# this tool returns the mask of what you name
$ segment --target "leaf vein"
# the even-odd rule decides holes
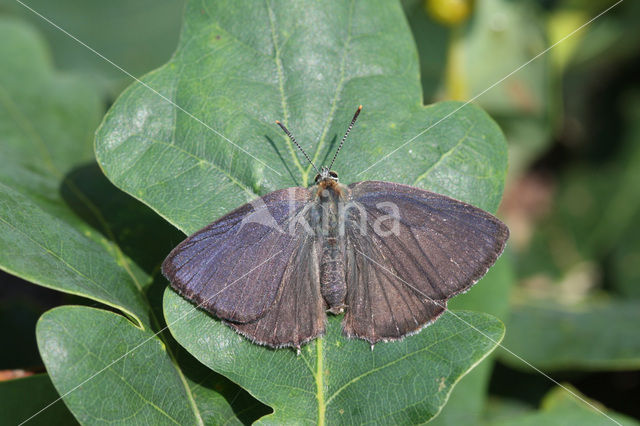
[[[383,369],[391,366],[403,360],[416,355],[424,351],[432,352],[429,349],[443,342],[451,339],[459,335],[468,330],[468,328],[465,328],[454,333],[429,345],[407,354],[392,361],[378,367],[370,370],[355,377],[334,392],[327,400],[326,405],[329,405],[335,397],[345,389],[361,379],[367,376]]]
[[[462,143],[467,139],[470,133],[473,129],[475,127],[475,123],[469,126],[462,137],[448,150],[441,155],[439,159],[432,164],[424,173],[417,178],[413,184],[413,186],[417,186],[420,181],[424,179],[437,167],[448,157],[456,150],[457,150]]]
[[[208,165],[213,169],[218,171],[223,174],[232,182],[238,186],[253,197],[259,196],[255,192],[243,183],[214,163],[210,161],[196,155],[176,145],[156,139],[152,139],[152,142],[158,144],[165,145],[180,152]]]

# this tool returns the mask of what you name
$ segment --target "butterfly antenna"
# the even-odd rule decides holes
[[[337,156],[341,149],[347,137],[359,115],[362,109],[362,105],[360,105],[356,111],[346,132],[342,139],[340,144],[335,153],[331,162],[329,166],[329,169],[331,169],[333,164],[336,160]]]
[[[313,167],[316,171],[317,173],[321,173],[320,172],[307,154],[299,144],[296,140],[295,138],[289,131],[280,121],[276,121],[276,122],[291,140],[303,154],[308,161]]]

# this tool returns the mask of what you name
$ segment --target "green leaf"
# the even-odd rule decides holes
[[[64,306],[47,312],[39,320],[36,331],[41,354],[58,392],[63,395],[67,405],[82,424],[101,420],[107,422],[144,422],[152,424],[166,423],[189,424],[197,423],[193,408],[195,404],[190,394],[185,391],[184,379],[177,372],[162,343],[149,332],[138,329],[122,316],[109,312],[92,308],[75,306]],[[91,380],[99,376],[99,380]]]
[[[8,381],[0,382],[0,418],[4,424],[19,424],[59,397],[49,378],[45,373],[32,376]],[[58,401],[47,410],[29,422],[30,425],[43,425],[52,426],[77,424],[74,418],[62,401]]]
[[[154,334],[137,328],[122,316],[102,310],[73,306],[65,306],[45,313],[38,323],[37,336],[41,355],[56,387],[80,423],[90,422],[97,418],[118,421],[121,415],[123,422],[141,422],[148,417],[151,424],[171,422],[170,417],[182,424],[233,424],[250,423],[266,413],[266,408],[240,388],[223,377],[212,372],[182,350],[174,357],[165,350],[165,344]],[[57,399],[57,396],[43,403],[24,418],[33,415]],[[104,402],[100,405],[93,403],[96,399]]]
[[[197,361],[182,356],[180,360],[185,375],[176,369],[162,342],[149,332],[138,329],[120,315],[88,307],[64,306],[47,312],[40,319],[37,329],[37,337],[43,359],[58,391],[64,396],[65,402],[81,423],[88,423],[97,421],[160,424],[170,423],[187,424],[241,424],[235,412],[240,408],[248,412],[241,416],[247,421],[252,420],[251,413],[263,413],[264,409],[236,386],[201,366]],[[31,415],[57,398],[53,398],[40,406]]]
[[[522,305],[513,307],[511,317],[508,322],[509,326],[504,345],[535,366],[546,371],[568,369],[603,370],[636,369],[640,367],[640,343],[638,327],[640,323],[640,302],[616,301],[573,308],[551,307],[541,307]],[[529,368],[507,353],[499,351],[501,360],[516,368]]]
[[[507,79],[482,95],[478,100],[484,107],[500,115],[522,114],[543,117],[548,106],[551,93],[549,85],[550,63],[549,57],[541,57],[512,75],[509,74],[547,47],[544,31],[540,19],[533,19],[540,16],[539,5],[504,0],[488,0],[475,4],[473,17],[465,34],[462,48],[464,57],[462,65],[467,68],[466,78],[470,96],[474,96],[484,91],[494,83],[508,75]],[[499,52],[499,61],[486,61],[492,52]]]
[[[257,196],[284,187],[310,184],[315,173],[274,122],[281,119],[318,164],[327,163],[358,104],[364,104],[364,111],[335,165],[344,183],[372,178],[407,183],[450,195],[493,211],[500,201],[506,168],[505,141],[499,129],[485,113],[470,105],[445,118],[462,106],[457,103],[443,103],[427,107],[421,106],[421,91],[415,46],[399,5],[391,2],[277,2],[271,3],[194,1],[187,10],[185,27],[174,60],[144,78],[146,87],[137,83],[124,92],[108,113],[96,136],[96,155],[110,181],[147,204],[187,234],[193,232],[219,216]],[[433,124],[432,130],[417,136]],[[390,157],[383,157],[398,148]]]
[[[103,2],[94,0],[79,2],[72,0],[57,0],[53,2],[45,0],[30,0],[24,2],[31,8],[85,43],[133,75],[137,76],[160,65],[168,59],[177,45],[184,0],[138,0],[134,2],[126,0],[114,0]],[[26,7],[13,0],[0,0],[0,13],[22,18],[35,26],[51,46],[53,59],[59,68],[75,72],[81,72],[97,84],[105,88],[115,96],[132,80],[120,70],[77,42]]]
[[[493,362],[488,358],[462,379],[455,387],[447,403],[440,414],[432,421],[433,425],[445,425],[478,424],[488,396],[488,386]],[[488,313],[502,319],[507,317],[509,309],[509,298],[510,290],[514,280],[511,262],[507,252],[496,263],[479,284],[466,293],[455,297],[448,305],[450,309],[465,309]],[[494,358],[496,353],[492,353],[489,357]]]
[[[58,328],[48,331],[41,339],[41,353],[57,389],[71,389],[100,369],[100,363],[90,358],[77,375],[66,375],[64,368],[67,358],[59,358],[63,340],[68,343],[63,353],[76,360],[88,352],[99,353],[106,344],[113,348],[113,358],[102,361],[115,361],[121,354],[115,349],[127,347],[113,327],[120,327],[131,336],[149,336],[151,329],[161,327],[153,317],[150,301],[160,288],[152,282],[152,270],[157,272],[160,260],[180,238],[174,229],[147,208],[118,190],[106,180],[92,160],[91,138],[101,110],[95,91],[81,79],[53,71],[42,42],[34,32],[23,25],[0,18],[0,36],[6,43],[0,44],[0,56],[5,58],[0,73],[0,247],[0,268],[37,284],[65,292],[84,296],[116,308],[129,315],[141,330],[121,316],[101,311],[90,311],[100,317],[95,323],[111,340],[86,339],[81,347],[68,340],[67,330]],[[188,395],[173,402],[180,411],[189,411],[194,419],[217,418],[231,423],[238,420],[215,386],[225,382],[232,398],[254,405],[240,389],[217,376],[177,382],[179,389],[165,390],[161,381],[138,390],[142,392],[176,392]],[[129,392],[127,384],[141,379],[135,370],[127,369],[120,383],[101,374],[90,380],[92,388],[104,390],[102,394],[80,393],[81,398],[74,397],[75,391],[65,398],[77,415],[79,405],[83,414],[94,419],[101,406],[90,403],[99,395],[107,402],[114,395]],[[170,361],[154,367],[153,373],[170,377],[182,377],[181,367]],[[122,362],[145,363],[145,350],[139,350]],[[201,415],[190,402],[192,388],[197,389]],[[84,333],[99,331],[86,328],[87,324],[73,323],[67,329],[81,328]],[[160,338],[152,338],[147,345],[162,345]],[[100,319],[106,314],[115,325]],[[142,410],[154,410],[152,404]],[[46,340],[60,344],[51,346]],[[155,306],[162,306],[159,298]]]
[[[408,337],[399,342],[381,343],[371,350],[368,343],[360,340],[346,340],[341,335],[340,317],[329,318],[327,335],[303,347],[300,356],[290,349],[270,350],[253,344],[191,304],[168,288],[165,294],[165,314],[171,332],[183,346],[204,364],[226,376],[247,390],[258,399],[274,409],[274,414],[261,420],[265,423],[302,422],[335,424],[376,422],[393,423],[408,423],[423,422],[435,416],[446,402],[453,385],[492,350],[502,337],[504,330],[502,323],[489,315],[460,311],[445,314],[435,323],[416,335]]]
[[[69,177],[78,168],[91,163],[91,135],[97,125],[101,110],[95,91],[82,81],[53,71],[42,42],[34,32],[20,24],[4,19],[0,21],[0,57],[4,58],[0,74],[0,180],[0,268],[29,281],[51,288],[91,298],[126,312],[140,324],[149,324],[149,311],[142,289],[151,279],[123,254],[121,250],[100,232],[111,233],[110,229],[94,229],[76,214],[65,198],[65,194],[82,201],[101,225],[105,225],[103,215]]]
[[[533,405],[527,402],[514,398],[494,396],[490,396],[484,408],[483,416],[481,424],[486,425],[490,425],[496,422],[509,420],[515,417],[518,417],[526,413],[531,413],[535,411]]]
[[[447,194],[493,211],[500,201],[506,170],[506,143],[497,125],[477,107],[452,102],[423,107],[416,49],[399,4],[390,2],[227,2],[203,0],[190,3],[179,48],[171,61],[125,91],[109,111],[96,135],[96,157],[111,182],[145,203],[185,233],[191,233],[243,203],[276,189],[312,183],[314,171],[274,123],[281,119],[317,164],[327,164],[358,104],[364,104],[364,111],[335,165],[343,182],[378,179],[401,182]],[[496,345],[483,337],[462,339],[477,332],[467,326],[462,331],[448,315],[417,337],[370,352],[363,342],[346,341],[339,337],[339,318],[330,320],[330,336],[306,346],[307,353],[298,358],[290,351],[273,351],[250,344],[207,315],[200,313],[198,335],[186,320],[170,328],[177,340],[203,363],[244,386],[248,391],[279,411],[270,419],[339,419],[341,408],[349,419],[366,419],[381,406],[349,391],[318,405],[316,398],[325,394],[324,385],[341,386],[333,376],[318,375],[321,385],[309,373],[320,365],[338,366],[339,375],[347,377],[348,368],[361,369],[362,360],[397,361],[399,387],[418,379],[422,390],[430,389],[429,398],[417,391],[400,402],[391,391],[381,389],[378,402],[392,400],[398,410],[390,419],[429,419],[441,409],[453,384]],[[499,340],[503,328],[495,319],[478,314],[463,314],[471,324]],[[169,322],[191,311],[194,306],[170,293],[166,295],[165,314]],[[448,348],[455,351],[454,359],[435,361],[430,353],[419,351],[406,362],[401,357],[425,346],[436,352]],[[443,362],[443,370],[410,375],[405,373],[430,362]],[[358,413],[349,398],[367,405],[368,409]],[[281,374],[280,383],[270,383],[270,374]],[[444,342],[438,336],[462,333]],[[421,407],[415,414],[409,406],[414,402]],[[209,353],[210,345],[218,345],[215,354]],[[226,360],[234,360],[235,367],[226,365]]]
[[[556,110],[561,101],[561,97],[555,95],[558,91],[550,55],[541,56],[515,73],[513,72],[548,47],[544,31],[543,21],[538,4],[505,0],[486,0],[474,3],[474,18],[470,20],[459,46],[462,58],[460,65],[468,91],[467,99],[478,96],[477,103],[487,110],[498,122],[505,133],[510,145],[509,155],[510,173],[520,173],[551,144],[555,116],[559,115]],[[497,60],[486,60],[493,57]]]
[[[195,401],[204,425],[239,424],[251,424],[257,419],[270,412],[268,408],[231,381],[212,371],[197,360],[184,349],[175,344],[176,350],[174,350],[175,356]]]
[[[611,418],[623,425],[640,425],[637,421],[626,416],[608,410],[596,401],[590,400],[570,386],[564,385],[574,393],[599,409],[605,412],[606,416],[590,407],[584,402],[577,399],[566,390],[560,387],[555,388],[545,395],[541,405],[540,410],[515,416],[513,411],[509,411],[504,419],[489,421],[487,425],[492,426],[565,425],[581,425],[585,426],[608,425],[613,423]],[[494,413],[496,417],[500,413]]]

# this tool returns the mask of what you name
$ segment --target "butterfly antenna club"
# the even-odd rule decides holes
[[[299,144],[296,140],[295,138],[289,131],[280,121],[276,120],[276,122],[286,134],[290,139],[303,154],[307,160],[312,166],[316,171],[317,173],[321,173],[318,169],[307,154]]]
[[[360,105],[356,111],[346,132],[342,139],[340,144],[336,151],[330,164],[328,168],[331,169],[348,135],[355,123],[362,109],[362,105]]]

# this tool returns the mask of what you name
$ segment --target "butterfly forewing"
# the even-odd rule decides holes
[[[477,208],[442,195],[395,183],[367,181],[350,185],[350,199],[361,208],[350,209],[345,221],[347,244],[347,311],[344,321],[345,334],[361,337],[373,342],[401,337],[420,328],[435,319],[443,312],[447,299],[466,290],[482,277],[503,251],[508,235],[507,227],[492,215]]]
[[[290,223],[295,220],[310,200],[310,191],[305,188],[291,188],[271,193],[249,204],[244,205],[189,237],[174,249],[163,263],[162,270],[176,291],[206,310],[225,320],[240,323],[247,323],[262,317],[272,307],[281,289],[281,284],[298,267],[292,261],[292,256],[300,247],[306,237],[304,232],[289,232]]]

